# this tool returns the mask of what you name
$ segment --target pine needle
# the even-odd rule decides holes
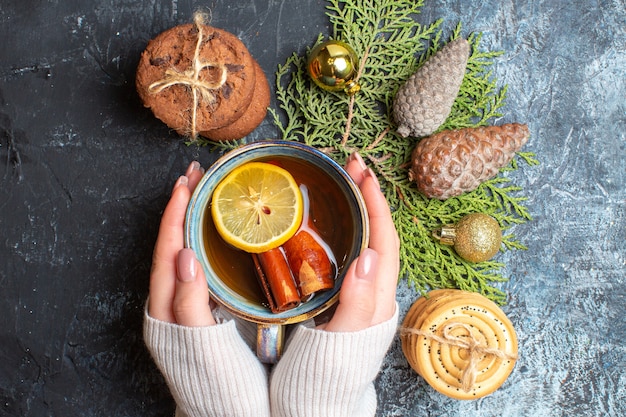
[[[408,179],[410,156],[417,140],[398,136],[391,116],[391,103],[396,92],[409,76],[448,42],[462,35],[460,22],[445,41],[440,19],[428,25],[423,25],[414,20],[423,5],[423,0],[328,0],[326,13],[332,26],[331,39],[343,40],[352,46],[360,57],[367,56],[359,79],[362,89],[355,97],[349,131],[345,131],[350,98],[345,94],[325,91],[314,85],[306,72],[306,56],[315,45],[311,45],[304,56],[293,54],[276,71],[276,96],[279,109],[270,109],[270,113],[283,139],[302,142],[320,149],[342,164],[352,151],[358,151],[378,176],[384,193],[392,209],[393,218],[401,240],[401,276],[419,295],[436,288],[457,288],[480,293],[501,304],[506,301],[506,295],[497,284],[507,280],[500,272],[505,264],[493,261],[472,264],[457,256],[453,248],[441,245],[432,236],[432,231],[442,225],[454,223],[467,213],[484,212],[496,218],[505,232],[502,250],[526,249],[513,234],[505,234],[510,226],[532,220],[520,188],[503,175],[518,168],[518,159],[530,166],[538,164],[533,154],[520,152],[499,176],[482,184],[474,191],[443,201],[425,198]],[[502,52],[483,51],[480,47],[481,34],[470,34],[468,38],[471,48],[466,74],[450,115],[439,130],[489,125],[493,119],[501,116],[506,96],[506,86],[499,88],[489,67]],[[320,33],[316,43],[327,39]]]

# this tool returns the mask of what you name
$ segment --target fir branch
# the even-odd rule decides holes
[[[245,138],[237,140],[227,141],[213,141],[208,139],[201,136],[198,136],[195,140],[191,140],[186,142],[187,146],[195,145],[199,147],[211,147],[213,151],[217,151],[223,153],[234,149],[246,143],[246,139]]]
[[[516,155],[519,157],[526,163],[530,166],[535,166],[540,164],[540,163],[536,158],[534,153],[530,152],[518,152]],[[513,168],[517,170],[517,163],[515,159],[511,162],[513,163]]]
[[[497,186],[499,184],[505,183],[510,181],[509,179],[502,177],[497,177],[492,180],[483,183],[479,188],[485,195],[490,197],[496,204],[499,210],[508,213],[514,213],[521,218],[529,220],[532,220],[527,208],[521,203],[527,200],[527,197],[523,196],[515,196],[516,192],[521,191],[521,187],[512,185],[507,187]]]
[[[459,288],[478,292],[502,304],[507,297],[495,284],[507,280],[499,272],[504,265],[493,261],[471,264],[458,257],[452,248],[439,244],[432,236],[432,231],[442,225],[455,223],[466,214],[482,211],[495,217],[504,229],[511,224],[519,224],[531,219],[519,186],[507,184],[511,181],[501,175],[484,183],[474,191],[443,201],[425,198],[408,179],[408,167],[415,140],[402,138],[395,133],[390,109],[397,89],[422,65],[448,42],[462,35],[460,22],[445,42],[440,19],[429,25],[420,25],[415,19],[423,4],[422,0],[328,0],[326,11],[333,29],[329,39],[340,39],[351,45],[360,57],[366,58],[360,68],[359,82],[362,88],[352,104],[349,130],[346,126],[351,101],[345,94],[328,92],[313,85],[306,74],[305,57],[294,54],[282,65],[278,66],[276,95],[279,109],[270,112],[284,139],[300,141],[321,149],[342,164],[352,151],[358,151],[379,177],[384,194],[392,209],[392,215],[401,240],[401,276],[419,295],[435,288]],[[483,51],[480,46],[480,33],[468,35],[471,51],[465,77],[449,117],[439,130],[488,125],[493,118],[500,117],[506,98],[506,86],[499,88],[491,70],[492,62],[503,52]],[[511,233],[503,237],[504,250],[526,248]],[[519,152],[518,157],[530,166],[538,163],[533,154]],[[516,160],[504,171],[518,168]],[[320,33],[317,43],[326,38]]]
[[[367,58],[359,79],[362,89],[354,103],[349,134],[343,144],[349,100],[343,93],[330,93],[313,86],[305,71],[306,56],[292,55],[276,71],[276,96],[279,109],[268,109],[283,139],[300,141],[323,150],[342,164],[353,150],[358,150],[379,176],[386,197],[393,211],[393,217],[401,239],[401,277],[420,294],[434,288],[458,288],[479,292],[500,303],[504,302],[506,295],[493,284],[507,280],[498,273],[503,264],[490,261],[472,265],[459,258],[451,247],[442,246],[431,236],[432,230],[445,224],[453,224],[465,215],[474,212],[484,212],[493,216],[506,229],[507,225],[522,223],[531,219],[518,186],[504,185],[510,181],[502,175],[488,181],[472,192],[444,201],[426,199],[408,180],[407,169],[414,143],[412,139],[403,139],[394,133],[390,109],[396,91],[403,82],[448,42],[461,36],[462,28],[459,23],[445,41],[441,27],[442,19],[424,27],[413,20],[424,2],[409,0],[329,0],[327,10],[333,29],[331,38],[347,41],[361,57],[367,50]],[[500,117],[506,96],[506,86],[499,88],[490,71],[493,60],[503,52],[482,51],[480,47],[481,33],[468,36],[472,51],[468,61],[467,72],[449,117],[439,130],[486,125],[495,117]],[[201,138],[193,144],[201,146],[210,145],[223,152],[238,146],[244,142],[215,143]],[[532,153],[519,152],[506,171],[518,169],[517,158],[532,166],[539,163]],[[505,250],[526,248],[511,233],[502,236]],[[320,33],[316,42],[322,41],[325,37]]]
[[[527,248],[524,244],[520,243],[516,238],[514,234],[507,234],[502,236],[502,242],[508,250],[516,249],[521,250],[526,250]]]

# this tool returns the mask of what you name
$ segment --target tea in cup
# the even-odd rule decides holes
[[[262,141],[246,145],[229,152],[215,162],[207,171],[196,187],[187,210],[185,222],[185,245],[193,249],[203,267],[212,299],[235,315],[258,325],[257,354],[263,362],[272,363],[277,361],[281,353],[283,326],[311,319],[329,308],[337,301],[343,278],[350,264],[367,245],[369,234],[369,224],[365,203],[358,187],[341,166],[321,151],[298,142],[282,141]],[[224,241],[218,232],[211,214],[212,195],[219,183],[233,170],[250,162],[267,162],[278,165],[289,172],[299,185],[307,201],[305,215],[323,241],[334,268],[334,285],[328,290],[317,293],[285,311],[272,311],[267,295],[259,281],[258,267],[252,254],[235,248]]]

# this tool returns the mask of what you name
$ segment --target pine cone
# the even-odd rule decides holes
[[[458,38],[446,45],[426,62],[423,66],[414,73],[397,92],[393,104],[393,116],[398,125],[397,133],[403,137],[411,136],[418,137],[430,135],[442,125],[450,113],[453,103],[457,96],[465,74],[470,48],[468,41],[462,38]]]
[[[416,146],[412,154],[412,166],[409,171],[409,179],[415,182],[419,191],[428,197],[443,200],[477,188],[481,183],[496,176],[500,168],[506,166],[527,141],[529,136],[529,131],[527,125],[515,123],[498,126],[468,128],[452,131],[444,131],[423,139]]]

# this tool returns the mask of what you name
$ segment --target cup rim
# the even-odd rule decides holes
[[[351,262],[367,247],[369,240],[369,220],[364,199],[357,185],[343,168],[329,156],[316,148],[300,142],[279,140],[264,140],[246,144],[227,152],[215,161],[207,170],[193,192],[185,215],[184,234],[184,246],[193,249],[205,272],[211,298],[234,315],[249,321],[261,324],[289,324],[301,322],[316,316],[329,308],[338,300],[341,284]],[[299,158],[325,169],[346,193],[348,199],[356,215],[355,225],[359,232],[358,241],[336,280],[335,289],[295,308],[281,313],[273,313],[268,309],[257,307],[245,309],[235,306],[231,299],[238,296],[222,284],[210,265],[203,243],[202,227],[215,186],[233,169],[241,164],[275,155]],[[308,155],[311,159],[304,159]]]

